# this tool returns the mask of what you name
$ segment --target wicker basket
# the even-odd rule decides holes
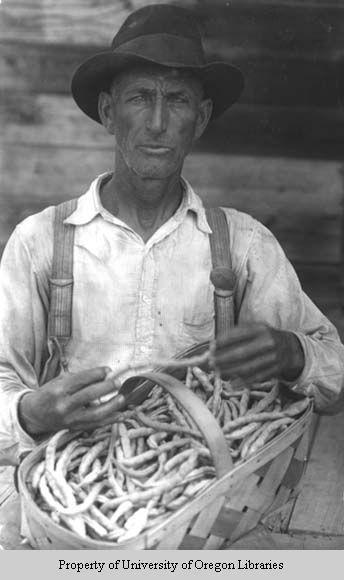
[[[234,468],[230,467],[231,462],[221,430],[205,405],[191,392],[174,377],[161,373],[147,376],[168,390],[191,415],[203,433],[213,456],[217,479],[193,500],[167,518],[164,522],[141,534],[135,539],[119,544],[82,538],[57,524],[35,504],[27,484],[32,467],[44,457],[46,443],[42,444],[26,457],[19,468],[19,488],[22,505],[22,531],[34,548],[47,549],[220,549],[227,541],[227,545],[254,528],[265,515],[287,502],[290,497],[298,492],[307,457],[310,424],[312,417],[312,405],[289,427],[276,437],[254,456]],[[203,345],[184,354],[191,355],[204,349]],[[176,375],[181,378],[179,370]]]

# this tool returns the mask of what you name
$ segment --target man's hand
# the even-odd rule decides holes
[[[274,378],[283,379],[287,381],[294,381],[301,375],[305,363],[303,349],[296,335],[291,332],[278,330],[262,324],[255,324],[248,326],[236,327],[231,330],[230,336],[217,342],[215,357],[216,364],[226,377],[231,378],[239,377],[248,383],[261,382]]]
[[[91,405],[105,395],[116,392],[114,379],[106,380],[106,376],[110,369],[103,367],[99,367],[74,374],[66,374],[50,381],[37,390],[26,394],[21,398],[18,409],[19,421],[26,432],[31,436],[52,433],[64,428],[69,428],[73,430],[90,430],[113,422],[113,416],[115,412],[122,409],[124,405],[124,400],[123,396],[117,396],[107,402]]]

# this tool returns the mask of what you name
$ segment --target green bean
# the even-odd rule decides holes
[[[161,423],[157,421],[153,421],[148,418],[141,412],[137,410],[137,416],[140,421],[145,425],[153,428],[159,431],[164,431],[176,433],[181,433],[191,435],[195,437],[201,438],[202,434],[198,432],[185,427],[182,427],[178,425],[172,425],[168,423]]]
[[[272,422],[266,426],[265,430],[262,431],[259,436],[251,445],[247,453],[247,457],[257,453],[258,450],[262,448],[264,444],[265,444],[275,431],[281,428],[290,424],[294,420],[290,417],[284,417],[280,419]]]
[[[239,416],[243,416],[247,412],[248,408],[250,393],[249,389],[244,389],[243,393],[240,400],[239,411]]]
[[[273,386],[271,390],[265,397],[260,400],[256,407],[254,411],[256,413],[258,413],[264,410],[275,400],[279,393],[279,388],[278,384],[277,384]]]
[[[226,439],[235,440],[241,439],[254,431],[260,426],[260,422],[251,422],[237,429],[226,434]]]
[[[97,443],[92,447],[90,449],[83,457],[80,463],[78,472],[81,481],[84,476],[85,476],[89,467],[102,451],[106,449],[109,443],[109,437],[106,437],[106,439],[102,440]]]
[[[210,395],[213,393],[214,388],[209,379],[207,375],[203,370],[196,366],[194,366],[192,370],[194,375],[197,379],[202,387],[203,387],[206,393]]]

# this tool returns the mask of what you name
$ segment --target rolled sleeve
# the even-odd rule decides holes
[[[319,410],[323,410],[337,401],[343,392],[344,360],[343,347],[337,338],[330,339],[331,331],[330,331],[320,339],[305,335],[300,332],[295,332],[302,346],[305,357],[305,366],[302,373],[296,382],[287,385],[294,391],[312,397],[315,403],[315,408]]]

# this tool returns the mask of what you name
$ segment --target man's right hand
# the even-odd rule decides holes
[[[64,428],[87,431],[113,422],[113,414],[117,411],[122,410],[124,406],[124,397],[119,395],[103,403],[98,399],[113,392],[115,395],[118,388],[113,379],[105,379],[110,370],[106,367],[100,367],[76,373],[62,375],[50,381],[35,391],[26,393],[20,400],[18,408],[18,416],[23,429],[32,437],[52,433]]]

